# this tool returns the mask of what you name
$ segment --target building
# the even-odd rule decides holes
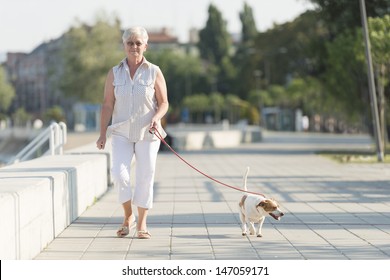
[[[9,78],[16,91],[16,95],[11,106],[11,112],[19,108],[23,108],[36,118],[42,118],[47,109],[56,105],[61,105],[65,107],[67,102],[64,99],[58,87],[58,81],[63,68],[61,58],[59,54],[63,37],[43,43],[36,48],[30,53],[7,53],[7,57],[5,63],[5,67]],[[54,75],[51,73],[57,73]]]
[[[163,28],[159,29],[148,29],[149,40],[148,41],[148,46],[149,50],[157,50],[177,48],[179,46],[177,37],[173,35],[173,33],[170,29],[166,28]]]

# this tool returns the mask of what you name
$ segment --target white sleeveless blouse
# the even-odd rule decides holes
[[[115,100],[111,126],[108,129],[109,133],[116,135],[120,135],[128,138],[130,142],[136,142],[140,140],[157,140],[158,138],[153,134],[148,133],[151,121],[157,110],[158,106],[154,86],[157,74],[158,66],[148,62],[145,57],[142,64],[138,68],[133,78],[130,77],[130,71],[125,57],[118,65],[113,67],[114,81],[113,81]],[[165,131],[161,128],[159,131],[163,138],[167,137]]]

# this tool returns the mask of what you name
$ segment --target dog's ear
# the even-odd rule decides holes
[[[279,203],[273,198],[270,198],[270,202],[271,201],[279,207]]]

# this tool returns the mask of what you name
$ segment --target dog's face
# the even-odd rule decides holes
[[[267,213],[276,220],[280,220],[284,215],[284,214],[280,209],[278,204],[275,200],[271,199],[266,199],[262,201],[255,207],[260,208]]]

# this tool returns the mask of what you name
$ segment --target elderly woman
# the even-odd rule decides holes
[[[129,234],[129,230],[133,227],[137,226],[137,236],[141,239],[148,239],[152,236],[147,229],[147,220],[148,210],[152,208],[153,202],[153,188],[156,162],[160,141],[150,130],[157,129],[163,137],[167,136],[161,126],[160,120],[166,113],[168,109],[167,87],[164,77],[159,67],[147,61],[144,54],[148,46],[148,33],[143,27],[135,27],[126,30],[122,36],[126,57],[109,71],[106,80],[101,115],[100,137],[96,142],[98,149],[104,149],[106,144],[106,135],[112,133],[112,176],[115,186],[118,190],[119,202],[123,205],[124,215],[124,220],[117,232],[117,237],[123,237]],[[130,173],[133,156],[135,165],[135,185],[133,191],[130,185]],[[132,206],[136,206],[138,210],[138,221],[136,221]],[[108,125],[112,117],[112,125]]]

